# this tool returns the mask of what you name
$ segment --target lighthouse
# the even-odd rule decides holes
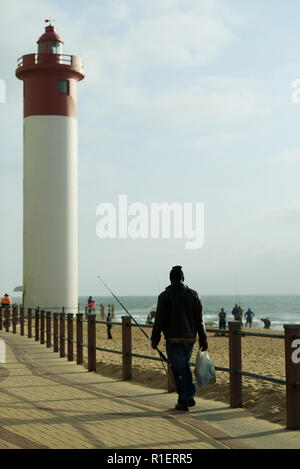
[[[27,54],[18,60],[16,75],[23,83],[24,116],[23,137],[23,155],[24,167],[23,190],[23,303],[25,308],[38,308],[59,311],[64,306],[66,312],[76,312],[78,304],[78,187],[77,124],[77,82],[84,78],[82,63],[80,57],[62,54],[63,42],[50,22],[38,42],[37,53]]]

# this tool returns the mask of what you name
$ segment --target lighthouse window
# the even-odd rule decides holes
[[[59,42],[53,41],[51,42],[42,42],[38,44],[38,54],[46,53],[55,54],[62,54],[62,44]]]
[[[59,80],[58,84],[59,88],[59,93],[62,94],[69,94],[69,82],[66,80]]]
[[[61,43],[59,42],[52,42],[51,45],[51,53],[54,54],[61,54]]]

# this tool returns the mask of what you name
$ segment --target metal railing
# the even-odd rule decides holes
[[[17,59],[17,68],[19,69],[26,66],[50,64],[61,65],[73,66],[75,69],[82,70],[82,61],[79,57],[71,55],[65,54],[58,54],[42,53],[40,54],[35,53],[31,54],[28,54]]]
[[[300,339],[300,325],[284,325],[284,334],[278,334],[247,331],[241,330],[241,322],[229,322],[229,329],[226,333],[229,339],[229,368],[215,366],[216,371],[229,372],[230,404],[232,408],[242,407],[242,376],[286,386],[287,429],[300,429],[300,360],[295,361],[293,357],[295,350],[295,341]],[[28,308],[27,313],[27,336],[32,339],[34,327],[34,339],[42,344],[46,343],[47,347],[53,347],[54,352],[59,352],[61,357],[67,357],[70,362],[74,360],[73,346],[76,345],[76,358],[77,364],[83,364],[83,347],[87,348],[87,358],[88,371],[96,371],[96,352],[98,351],[122,355],[122,380],[128,380],[132,378],[132,358],[139,358],[161,362],[161,358],[132,352],[132,327],[139,327],[128,317],[122,317],[122,323],[114,321],[109,323],[122,327],[122,350],[117,350],[96,346],[96,328],[97,324],[107,325],[107,321],[101,320],[96,320],[96,315],[87,313],[85,319],[81,313],[77,315],[53,312],[36,309],[34,313]],[[249,372],[242,369],[242,337],[251,336],[271,339],[285,340],[285,380],[278,378]],[[20,324],[20,334],[25,336],[25,317],[23,308],[14,307],[12,311],[0,308],[0,330],[4,328],[8,333],[12,324],[13,333],[17,333],[17,324]],[[176,390],[173,374],[170,366],[168,364],[168,391],[172,392]],[[87,323],[87,344],[83,343],[83,323]],[[224,334],[224,330],[220,330],[212,328],[207,328],[207,332],[220,333]],[[76,322],[76,340],[74,340],[74,322]],[[151,328],[153,325],[139,325],[139,326]],[[66,353],[65,347],[66,343],[68,348]]]

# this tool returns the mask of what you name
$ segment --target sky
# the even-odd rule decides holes
[[[0,294],[22,284],[22,179],[23,175],[22,122],[22,84],[15,76],[17,59],[24,54],[36,52],[36,42],[44,30],[44,19],[55,18],[54,27],[64,42],[64,53],[82,56],[86,78],[78,84],[79,252],[79,295],[102,295],[106,293],[96,276],[100,273],[118,295],[155,295],[167,285],[169,272],[173,265],[182,265],[188,285],[204,294],[298,294],[300,267],[300,200],[299,185],[300,163],[300,104],[293,99],[293,82],[300,78],[299,35],[300,4],[298,0],[264,2],[232,0],[104,0],[98,1],[0,0],[0,36],[1,40],[0,89],[6,88],[5,103],[0,103],[0,163],[1,179],[0,202]],[[99,203],[108,202],[117,206],[120,194],[127,195],[128,203],[181,203],[204,203],[204,243],[201,249],[187,251],[184,239],[99,239],[95,231],[99,220],[96,210]]]

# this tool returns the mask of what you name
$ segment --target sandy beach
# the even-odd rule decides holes
[[[242,365],[244,371],[285,379],[284,340],[271,338],[251,337],[242,337]],[[243,407],[248,409],[255,417],[265,419],[277,423],[285,425],[285,386],[251,378],[243,377]],[[166,389],[167,379],[161,362],[133,357],[133,382],[156,388]],[[216,366],[229,367],[229,337],[216,337],[214,333],[208,333],[209,354]],[[117,354],[97,351],[97,370],[104,375],[122,379],[122,356]],[[197,395],[205,398],[229,403],[229,375],[225,372],[217,372],[217,383],[210,387],[197,390]],[[112,332],[113,339],[107,340],[106,325],[97,324],[97,347],[121,350],[122,345],[121,332],[121,326],[113,325]],[[132,327],[132,352],[150,356],[157,356],[157,352],[152,349],[145,337],[138,328]],[[165,342],[162,338],[159,348],[165,353]],[[279,331],[269,331],[255,329],[255,332],[279,333]],[[198,349],[195,345],[192,361],[194,361]],[[146,329],[147,333],[151,336],[151,329]],[[85,329],[83,341],[87,340]],[[86,362],[86,348],[84,357]],[[177,398],[174,394],[174,403]]]

